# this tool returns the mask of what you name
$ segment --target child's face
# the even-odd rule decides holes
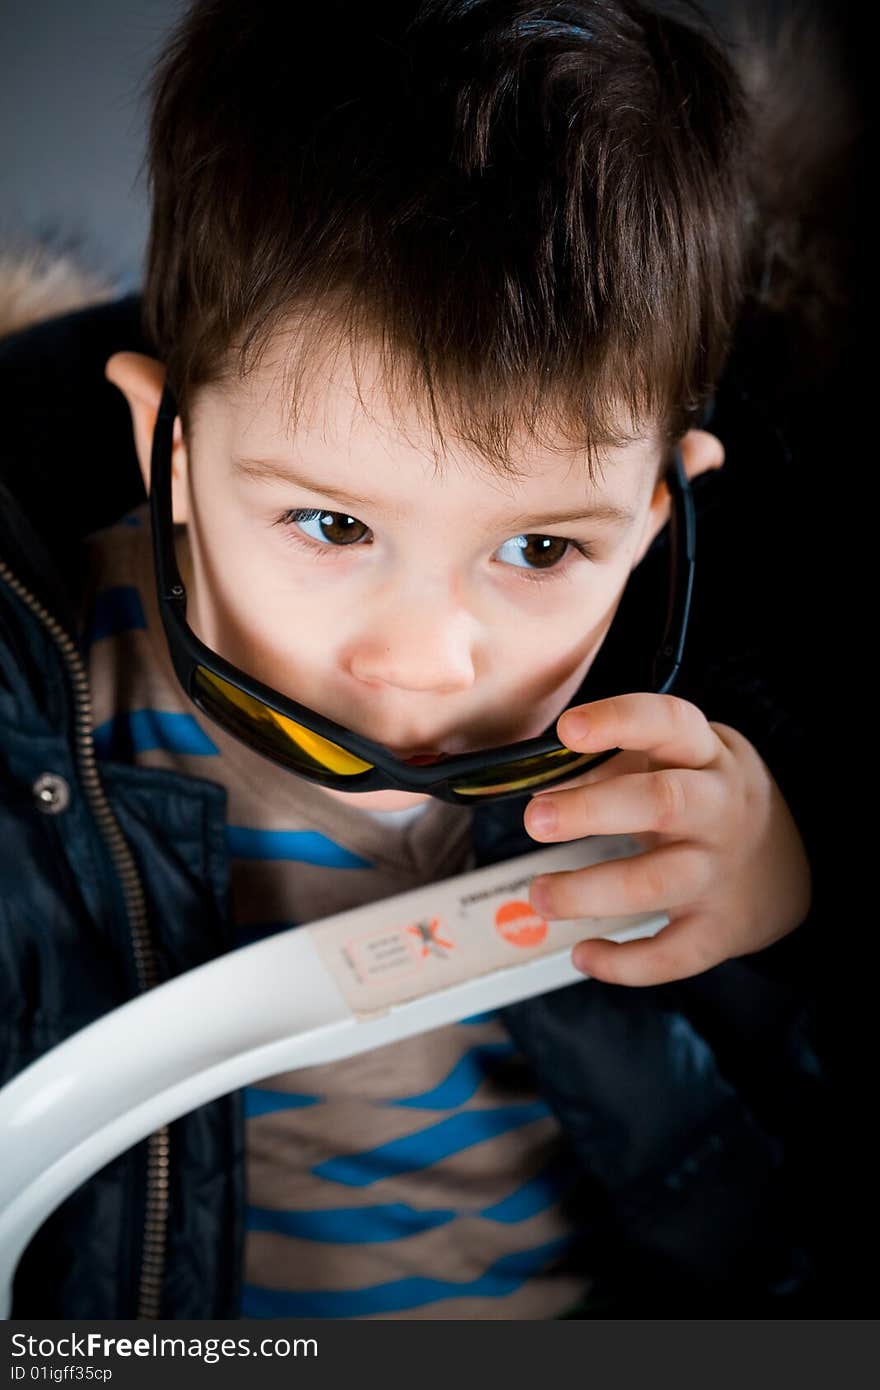
[[[175,518],[186,524],[189,554],[181,557],[188,591],[188,617],[197,634],[224,657],[274,688],[404,756],[427,752],[457,753],[529,738],[550,725],[574,695],[603,641],[630,573],[669,514],[666,489],[654,485],[661,454],[657,439],[643,439],[603,455],[603,480],[591,486],[583,456],[525,445],[512,453],[522,476],[504,478],[469,450],[449,443],[442,469],[435,468],[426,432],[411,413],[395,425],[390,406],[366,372],[360,384],[368,414],[359,403],[347,351],[326,370],[292,438],[287,434],[279,372],[269,354],[246,381],[203,388],[194,399],[189,440],[175,445]],[[405,792],[334,794],[364,806],[393,809],[425,799]]]

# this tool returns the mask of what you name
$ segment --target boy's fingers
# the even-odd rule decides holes
[[[712,968],[726,959],[730,953],[713,929],[713,923],[703,914],[695,912],[678,919],[662,929],[655,937],[626,943],[616,943],[598,938],[580,942],[572,950],[572,961],[576,968],[590,976],[608,983],[637,987],[662,984],[688,978]]]
[[[575,751],[588,752],[617,747],[623,750],[642,750],[660,762],[677,767],[702,768],[715,761],[724,746],[700,709],[692,703],[675,696],[638,692],[608,698],[568,710],[557,721],[557,734],[561,742]]]
[[[530,902],[536,912],[546,919],[572,920],[621,916],[685,906],[698,900],[711,885],[717,873],[714,856],[707,850],[691,845],[674,844],[661,846],[648,852],[579,869],[538,876],[530,884]]]
[[[607,779],[594,785],[546,793],[532,800],[525,811],[524,823],[529,835],[542,842],[560,842],[595,834],[628,834],[651,831],[683,838],[698,838],[712,829],[725,803],[724,786],[720,778],[710,771],[673,768]]]

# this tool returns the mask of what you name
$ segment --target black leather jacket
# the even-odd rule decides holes
[[[88,687],[74,625],[80,539],[143,499],[125,403],[103,377],[105,358],[121,348],[146,351],[134,297],[50,322],[0,342],[0,399],[4,424],[0,471],[0,1084],[75,1031],[142,990],[212,958],[231,947],[222,787],[169,772],[95,761],[89,734]],[[802,1114],[821,1078],[803,1030],[813,987],[813,917],[782,943],[673,986],[633,990],[588,981],[506,1008],[502,1016],[570,1139],[585,1174],[584,1260],[651,1290],[680,1290],[679,1317],[691,1314],[699,1291],[716,1291],[715,1312],[744,1309],[789,1270],[791,1247],[810,1243],[802,1218],[781,1196],[790,1166],[799,1162],[792,1113]],[[69,1197],[36,1234],[18,1267],[13,1317],[237,1317],[243,1231],[243,1121],[239,1092],[194,1110],[111,1162]],[[697,479],[697,563],[693,623],[680,693],[751,739],[777,778],[810,848],[813,808],[801,769],[805,734],[794,715],[779,618],[787,600],[785,572],[769,575],[756,561],[772,551],[773,517],[783,514],[792,465],[774,432],[731,383],[718,394],[713,425],[728,447],[725,470]],[[645,688],[645,633],[665,584],[665,537],[660,535],[634,574],[604,650],[596,690]],[[534,849],[522,828],[522,801],[475,811],[474,832],[479,864]]]

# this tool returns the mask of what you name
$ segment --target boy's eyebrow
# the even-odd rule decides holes
[[[301,473],[288,461],[233,456],[231,460],[234,472],[259,481],[279,481],[298,486],[345,505],[375,507],[375,499],[366,498],[333,486],[322,480],[311,479]],[[605,501],[592,503],[585,501],[582,506],[536,518],[530,513],[521,513],[507,518],[507,523],[512,527],[527,521],[535,526],[586,520],[623,527],[632,524],[637,514],[635,509]]]

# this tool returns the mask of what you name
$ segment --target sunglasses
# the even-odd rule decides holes
[[[150,503],[155,571],[160,611],[174,669],[184,691],[200,711],[234,737],[273,762],[310,781],[329,788],[354,792],[394,789],[428,794],[454,804],[484,803],[527,794],[558,784],[606,761],[620,749],[583,754],[564,747],[555,735],[555,721],[543,735],[506,746],[441,758],[429,765],[414,765],[394,757],[387,749],[281,694],[231,664],[200,641],[186,621],[186,594],[175,556],[171,485],[172,442],[177,405],[170,388],[164,387],[152,447]],[[681,663],[693,588],[696,510],[679,450],[675,450],[665,476],[672,500],[668,600],[662,639],[653,661],[652,690],[666,694],[672,687]],[[583,703],[583,686],[569,704]]]

